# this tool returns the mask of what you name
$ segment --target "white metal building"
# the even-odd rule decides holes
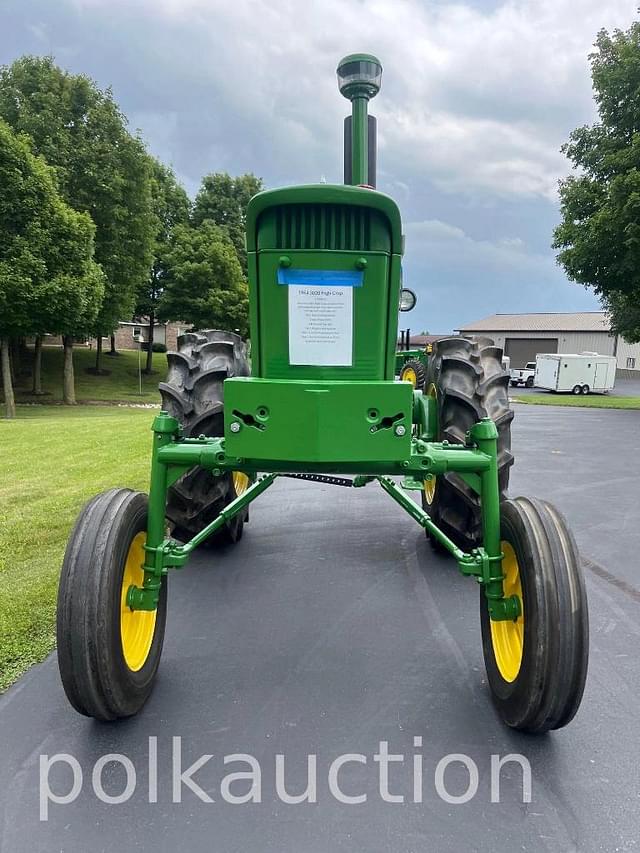
[[[605,312],[495,314],[464,326],[454,331],[463,334],[481,334],[492,338],[510,358],[511,367],[520,367],[529,361],[533,361],[538,353],[578,353],[586,351],[617,356],[618,375],[640,377],[640,344],[630,344],[621,337],[611,333],[608,318]]]

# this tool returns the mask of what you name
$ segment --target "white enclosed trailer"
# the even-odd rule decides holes
[[[537,354],[534,383],[536,387],[559,392],[571,392],[575,394],[587,394],[591,392],[607,392],[614,388],[617,363],[616,357],[603,355],[591,352],[585,352],[577,354]]]

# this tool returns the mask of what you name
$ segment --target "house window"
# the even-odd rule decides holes
[[[133,327],[133,331],[132,333],[134,338],[143,336],[142,335],[142,331],[140,327]]]
[[[628,357],[626,361],[626,365],[627,369],[635,369],[636,363],[636,359],[633,357]]]

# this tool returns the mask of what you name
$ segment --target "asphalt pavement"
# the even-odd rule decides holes
[[[281,479],[253,505],[243,541],[224,552],[201,551],[188,568],[171,576],[167,638],[157,686],[148,705],[136,719],[105,725],[80,717],[65,703],[54,655],[26,675],[0,699],[0,849],[2,853],[160,851],[271,853],[474,851],[630,851],[638,848],[640,832],[640,501],[640,412],[517,406],[511,493],[536,495],[554,501],[570,520],[584,559],[591,614],[591,660],[583,706],[570,727],[536,739],[510,731],[497,720],[487,693],[479,637],[478,588],[458,574],[453,560],[433,554],[418,526],[374,484],[355,490]],[[276,786],[276,763],[284,763],[284,786],[291,797],[306,790],[308,755],[316,755],[317,802],[285,803]],[[224,783],[227,773],[251,769],[247,761],[230,761],[231,754],[249,754],[260,767],[260,802],[229,802],[230,794],[258,796],[257,776]],[[389,752],[405,758],[389,764],[388,793],[405,802],[386,802],[380,792],[380,743],[387,741]],[[48,800],[41,776],[56,795],[72,794],[73,764],[79,792],[66,805]],[[205,754],[193,778],[206,802],[178,776]],[[522,757],[506,764],[492,779],[491,766],[512,753]],[[530,803],[522,784],[527,764],[531,769]],[[341,803],[339,799],[366,795],[365,802]],[[68,755],[46,770],[53,754]]]

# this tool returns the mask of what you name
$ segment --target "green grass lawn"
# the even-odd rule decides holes
[[[513,401],[526,404],[581,407],[618,409],[640,409],[640,397],[629,397],[601,395],[576,396],[569,394],[533,394],[520,397],[514,396]]]
[[[138,351],[122,350],[118,356],[112,357],[103,353],[101,368],[109,373],[103,376],[90,375],[86,369],[95,365],[95,350],[77,346],[74,350],[74,368],[76,383],[76,397],[79,403],[85,401],[159,402],[157,384],[164,379],[166,372],[166,354],[153,352],[153,375],[142,374],[142,396],[139,391],[138,366]],[[62,400],[62,374],[63,352],[61,347],[43,347],[42,368],[42,386],[47,396],[34,398],[31,393],[32,380],[30,375],[21,374],[15,388],[17,402],[54,402]],[[31,368],[26,358],[20,368]],[[142,352],[141,362],[144,369],[146,353]]]
[[[18,417],[12,421],[0,420],[0,611],[0,690],[4,689],[31,665],[43,659],[55,646],[55,604],[59,572],[67,538],[79,509],[95,493],[114,486],[124,486],[147,490],[153,411],[111,407],[63,407],[27,406],[18,408]]]

